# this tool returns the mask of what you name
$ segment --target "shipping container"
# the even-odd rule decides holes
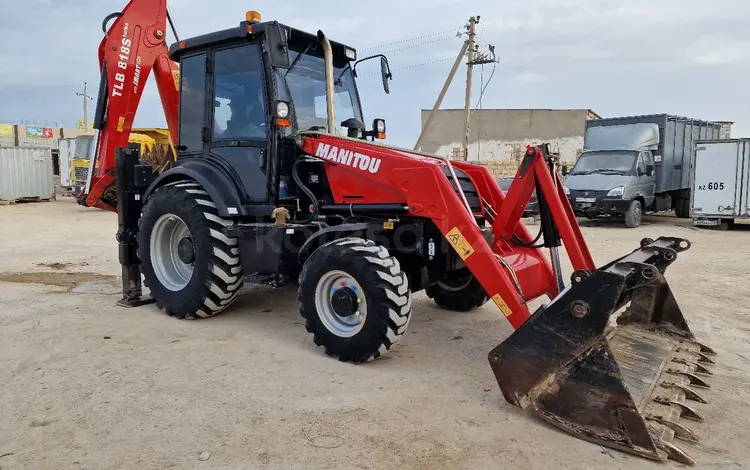
[[[38,147],[5,147],[0,149],[0,201],[13,202],[25,200],[47,200],[55,198],[55,187],[53,169],[52,153],[50,148]]]
[[[750,219],[750,138],[738,139],[696,141],[695,149],[692,210],[693,224],[699,226],[717,226],[725,229],[731,227],[736,219]]]

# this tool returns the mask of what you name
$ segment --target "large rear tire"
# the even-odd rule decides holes
[[[480,307],[488,301],[489,297],[484,289],[467,267],[463,269],[446,274],[441,280],[426,288],[426,294],[430,298],[439,306],[448,310],[459,312],[467,312]]]
[[[343,238],[322,246],[313,253],[304,264],[300,277],[298,292],[301,316],[306,319],[306,330],[313,334],[314,343],[324,348],[327,355],[337,357],[343,362],[363,363],[382,356],[401,340],[407,330],[411,315],[412,301],[406,274],[402,272],[398,261],[384,247],[360,238]]]
[[[209,195],[196,183],[188,180],[163,186],[156,190],[148,199],[139,222],[138,253],[145,284],[149,289],[158,306],[171,316],[183,319],[206,318],[222,312],[234,302],[243,284],[243,275],[241,267],[237,240],[226,236],[223,229],[232,223],[221,218]]]

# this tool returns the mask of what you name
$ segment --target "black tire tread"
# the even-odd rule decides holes
[[[152,211],[159,211],[160,205],[170,201],[176,201],[184,211],[204,215],[199,219],[201,228],[207,232],[209,241],[208,266],[203,282],[195,285],[193,291],[180,294],[189,299],[182,303],[186,308],[176,309],[174,302],[158,298],[152,287],[151,291],[157,301],[157,307],[165,311],[168,315],[181,319],[193,319],[213,317],[227,309],[236,299],[244,283],[237,241],[226,236],[223,230],[232,223],[221,218],[209,195],[195,181],[183,180],[166,184],[155,191],[148,200],[139,221],[139,234],[145,233],[143,224]],[[145,264],[149,263],[145,246],[149,241],[139,235],[138,257]],[[152,270],[146,269],[144,273],[144,285],[150,288]],[[155,275],[152,280],[158,285]]]
[[[625,223],[626,227],[630,228],[634,228],[638,227],[642,224],[644,207],[640,200],[634,199],[631,203],[625,215]],[[637,224],[634,218],[634,211],[636,204],[640,205],[641,211],[641,219]]]
[[[412,299],[406,274],[402,272],[398,260],[389,254],[388,250],[370,240],[352,237],[339,239],[322,246],[311,255],[303,267],[297,292],[300,308],[300,314],[305,320],[305,327],[308,332],[313,334],[313,342],[318,346],[323,347],[328,356],[337,357],[342,362],[365,363],[382,356],[401,340],[407,331],[411,316]],[[368,313],[366,322],[376,321],[378,333],[363,337],[364,328],[353,338],[362,337],[365,343],[353,346],[349,349],[329,339],[332,335],[320,321],[314,307],[314,300],[316,279],[309,279],[319,267],[318,261],[332,257],[354,259],[363,266],[361,270],[373,273],[372,278],[365,276],[356,279],[367,292]],[[307,304],[312,297],[312,304]],[[308,283],[312,286],[308,290]]]
[[[439,307],[456,312],[467,312],[483,306],[489,299],[488,295],[476,278],[472,274],[472,278],[468,286],[459,291],[452,291],[445,289],[438,283],[428,286],[425,290],[426,295],[434,301]]]

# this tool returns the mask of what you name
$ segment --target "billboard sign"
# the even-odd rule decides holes
[[[44,127],[26,127],[26,133],[27,137],[50,139],[54,138],[54,136],[52,128]]]

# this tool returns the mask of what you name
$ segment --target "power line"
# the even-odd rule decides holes
[[[431,61],[415,64],[405,66],[391,69],[391,71],[399,71],[417,68],[434,64],[446,61],[455,59],[455,57],[444,57],[446,58],[436,59]],[[375,73],[359,76],[359,78],[365,78],[377,76],[380,77],[380,73]]]
[[[427,38],[442,35],[451,32],[457,32],[461,27],[453,27],[449,29],[436,32],[410,38],[400,40],[388,43],[366,47],[358,49],[362,51],[367,51],[396,45],[410,42]]]
[[[425,46],[436,43],[454,39],[458,36],[449,36],[451,37],[446,37],[433,40],[421,43],[406,46],[402,47],[381,52],[381,53],[386,54]]]
[[[493,62],[493,68],[491,73],[490,76],[487,81],[483,86],[481,90],[479,98],[477,104],[475,105],[475,109],[477,109],[481,104],[483,96],[484,93],[491,81],[494,76],[496,70],[497,64],[497,62]],[[482,64],[482,82],[483,80],[484,67]]]

